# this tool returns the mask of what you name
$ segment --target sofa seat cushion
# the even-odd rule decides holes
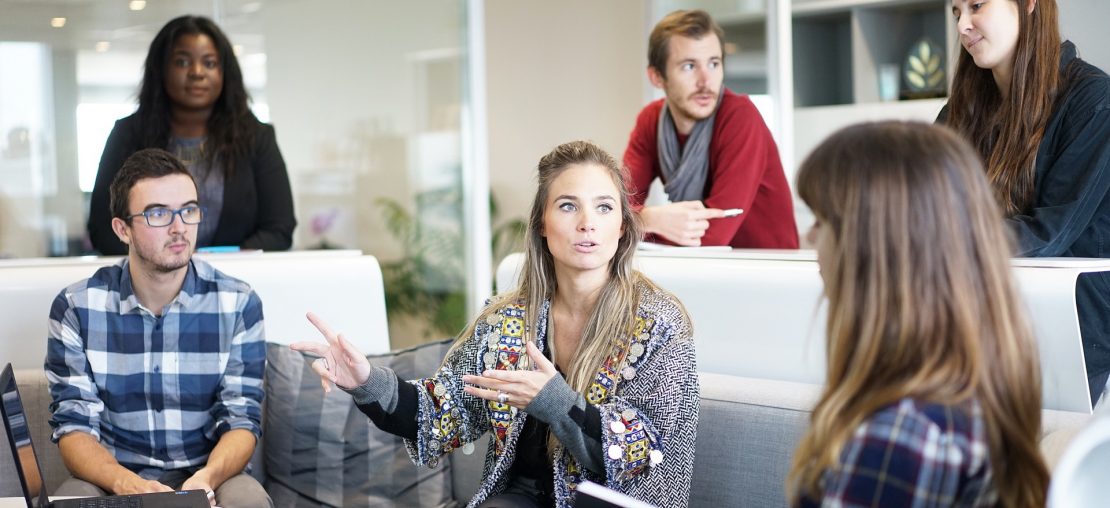
[[[437,468],[418,468],[411,462],[400,438],[377,429],[368,418],[355,407],[349,395],[337,389],[325,395],[318,377],[311,369],[306,357],[284,345],[267,344],[266,397],[264,428],[265,484],[277,507],[372,506],[452,506],[450,461],[442,461]],[[390,354],[368,356],[372,363],[392,368],[404,379],[426,376],[436,370],[450,344],[450,340],[428,344]]]
[[[793,452],[809,424],[810,412],[822,388],[815,385],[704,373],[699,374],[701,401],[690,507],[743,506],[786,506],[785,482]]]

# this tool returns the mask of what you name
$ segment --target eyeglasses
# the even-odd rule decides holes
[[[179,215],[183,224],[198,224],[203,220],[204,214],[204,208],[197,205],[191,205],[175,210],[161,207],[149,209],[142,212],[125,217],[128,221],[139,216],[143,216],[148,226],[153,227],[166,227],[172,224],[175,215]]]

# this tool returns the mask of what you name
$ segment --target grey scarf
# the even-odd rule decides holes
[[[709,147],[712,137],[715,118],[725,91],[722,86],[713,114],[702,120],[697,121],[680,153],[678,137],[668,106],[664,103],[658,122],[657,133],[658,155],[666,192],[671,202],[702,200],[708,173],[709,159]]]

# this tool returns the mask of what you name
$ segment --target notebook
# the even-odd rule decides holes
[[[576,487],[575,502],[575,508],[655,508],[654,506],[598,484],[587,481],[583,481]]]
[[[0,407],[9,446],[28,508],[106,508],[125,507],[206,508],[210,506],[204,490],[196,490],[117,496],[49,501],[39,462],[31,438],[30,431],[10,362],[0,374]]]

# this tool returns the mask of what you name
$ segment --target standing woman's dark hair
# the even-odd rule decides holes
[[[161,29],[152,42],[145,61],[142,84],[140,89],[138,115],[144,126],[142,143],[150,147],[162,147],[169,143],[172,99],[167,95],[165,75],[167,69],[173,63],[175,42],[183,35],[206,35],[214,44],[218,54],[218,61],[222,68],[222,91],[213,105],[207,124],[209,150],[205,154],[210,160],[218,158],[227,162],[223,169],[228,173],[234,172],[234,162],[245,155],[259,122],[248,106],[249,97],[238,62],[229,39],[211,19],[198,16],[183,16],[173,19]]]
[[[229,39],[211,19],[198,16],[181,16],[168,22],[153,39],[146,58],[137,112],[117,122],[106,143],[90,202],[88,230],[93,246],[103,254],[126,254],[127,248],[111,231],[108,190],[123,161],[134,152],[148,148],[166,149],[182,160],[196,181],[201,205],[208,209],[198,231],[197,246],[228,245],[251,249],[282,250],[290,248],[296,223],[288,174],[272,126],[260,122],[248,107],[249,98],[238,62]]]
[[[1080,59],[1074,43],[1060,41],[1057,0],[951,0],[961,47],[950,99],[937,119],[968,139],[985,162],[985,171],[1015,239],[1017,256],[1110,258],[1110,79],[1104,71]],[[1081,275],[1077,284],[1076,299],[1091,401],[1096,402],[1105,390],[1110,372],[1110,301],[1110,273],[1102,272]]]

